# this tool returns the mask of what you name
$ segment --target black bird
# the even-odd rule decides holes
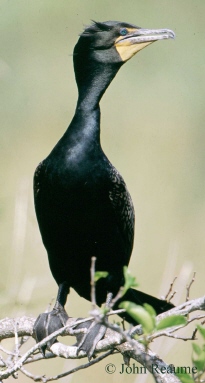
[[[99,103],[102,96],[122,65],[140,50],[157,40],[174,38],[174,34],[171,30],[165,29],[153,30],[145,29],[123,22],[110,21],[106,22],[95,22],[84,30],[75,46],[73,55],[75,76],[79,94],[75,114],[68,129],[45,160],[40,163],[35,172],[34,181],[35,208],[42,239],[48,254],[50,269],[59,287],[56,304],[50,313],[39,315],[34,327],[36,338],[39,342],[47,335],[64,325],[68,317],[64,307],[71,286],[77,293],[86,299],[90,301],[90,275],[91,257],[96,256],[96,271],[108,271],[108,277],[98,280],[96,288],[96,304],[100,305],[105,302],[108,291],[115,295],[123,284],[123,266],[128,265],[133,247],[134,233],[134,209],[130,194],[122,177],[103,152],[100,141],[100,110]],[[174,306],[171,304],[130,288],[123,299],[132,301],[138,304],[149,303],[154,307],[157,313],[164,312]],[[127,321],[134,321],[126,314]]]

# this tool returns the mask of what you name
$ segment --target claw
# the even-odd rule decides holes
[[[68,319],[69,318],[65,310],[62,305],[58,302],[57,301],[52,311],[47,313],[43,313],[39,315],[34,325],[34,336],[36,340],[37,343],[41,341],[49,335],[56,331],[57,330],[65,326]],[[45,357],[45,353],[47,347],[48,350],[57,340],[57,338],[53,338],[53,339],[49,341],[46,345],[41,347],[41,351]]]
[[[96,323],[95,321],[87,321],[77,326],[76,328],[87,328],[88,332],[85,334],[81,334],[77,336],[77,341],[76,345],[78,348],[78,354],[81,350],[85,351],[88,357],[89,362],[94,355],[94,354],[97,343],[104,337],[106,330],[106,326],[100,323]]]

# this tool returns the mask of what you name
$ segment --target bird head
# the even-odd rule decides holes
[[[104,22],[93,22],[93,24],[85,28],[78,41],[74,49],[74,53],[73,57],[76,80],[80,92],[85,94],[89,89],[93,89],[95,86],[95,93],[99,87],[99,98],[101,97],[106,88],[112,80],[121,66],[143,48],[158,40],[173,38],[175,37],[174,32],[168,29],[144,29],[128,23],[113,21],[108,21]]]
[[[92,60],[106,64],[118,63],[122,64],[128,60],[145,47],[158,40],[173,38],[175,37],[174,31],[167,29],[144,29],[128,23],[112,21],[108,21],[106,22],[95,22],[90,26],[87,27],[80,36],[74,50],[74,58],[78,59],[88,57]]]

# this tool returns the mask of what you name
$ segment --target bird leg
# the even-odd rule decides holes
[[[56,302],[52,311],[50,312],[40,314],[36,320],[33,331],[34,331],[34,336],[37,343],[44,339],[46,337],[54,332],[59,329],[65,326],[68,319],[69,318],[64,308],[65,302],[66,304],[67,295],[69,292],[69,288],[66,282],[59,285],[58,293],[57,297]],[[57,341],[56,337],[48,342],[45,346],[41,347],[41,352],[45,355],[46,348],[49,348]]]

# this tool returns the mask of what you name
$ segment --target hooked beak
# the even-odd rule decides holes
[[[126,61],[142,49],[154,42],[159,40],[168,39],[175,39],[175,34],[172,30],[168,29],[152,29],[134,28],[129,30],[129,33],[125,36],[121,36],[116,39],[115,44],[116,49],[121,57],[122,61]]]

